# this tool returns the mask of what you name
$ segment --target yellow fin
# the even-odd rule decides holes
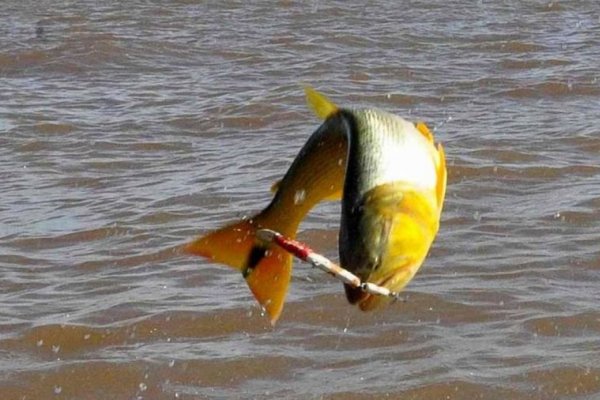
[[[330,100],[324,95],[309,86],[304,86],[305,94],[307,102],[309,108],[313,110],[317,116],[324,120],[334,113],[338,111],[338,107]]]
[[[283,249],[276,247],[271,247],[260,261],[245,278],[248,285],[254,296],[270,317],[270,323],[274,326],[282,311],[284,304],[291,276],[292,266],[292,258],[290,254]]]
[[[447,171],[445,159],[445,153],[442,145],[438,142],[437,148],[439,156],[439,164],[437,170],[437,183],[436,192],[439,212],[441,213],[445,196],[447,180]]]
[[[256,241],[255,234],[257,227],[252,218],[233,223],[209,233],[190,242],[184,248],[185,253],[201,256],[212,260],[216,262],[226,264],[242,272],[251,250]]]
[[[423,122],[420,121],[415,124],[415,126],[417,129],[429,142],[433,143],[434,140],[433,135],[428,126]]]

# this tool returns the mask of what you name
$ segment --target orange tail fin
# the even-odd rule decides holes
[[[273,325],[281,314],[291,275],[292,258],[288,253],[276,247],[263,243],[256,238],[256,231],[262,227],[260,223],[261,216],[259,215],[254,218],[242,220],[219,229],[197,239],[185,246],[184,250],[188,253],[208,258],[216,262],[226,264],[241,271],[257,301],[266,311]]]

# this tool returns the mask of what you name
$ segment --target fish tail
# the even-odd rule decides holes
[[[289,227],[274,223],[262,213],[252,218],[246,219],[233,223],[209,233],[196,239],[185,246],[184,251],[190,254],[201,256],[218,263],[222,263],[233,267],[241,272],[254,296],[270,317],[271,324],[275,324],[281,313],[287,292],[291,274],[292,258],[287,252],[279,248],[260,241],[256,236],[257,229],[267,228],[290,233]],[[291,235],[295,236],[295,229]]]

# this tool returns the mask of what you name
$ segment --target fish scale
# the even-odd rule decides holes
[[[351,137],[358,145],[350,147],[349,156],[349,167],[348,171],[357,183],[357,191],[362,195],[376,186],[394,181],[400,181],[424,188],[432,188],[436,186],[437,177],[435,168],[427,139],[418,133],[414,125],[402,118],[384,111],[368,109],[366,110],[353,110],[352,114],[356,122],[356,131]]]

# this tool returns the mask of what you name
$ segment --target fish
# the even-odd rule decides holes
[[[339,240],[339,253],[342,266],[355,273],[364,281],[371,281],[390,288],[400,289],[413,277],[425,257],[438,229],[446,182],[446,171],[443,147],[434,145],[433,135],[424,123],[414,124],[392,114],[375,109],[341,109],[325,96],[310,87],[304,87],[308,105],[324,122],[310,135],[281,180],[273,185],[274,196],[266,208],[251,217],[237,221],[195,239],[184,247],[184,251],[233,267],[241,272],[255,298],[265,310],[273,326],[281,315],[292,272],[292,256],[282,248],[259,239],[256,233],[262,229],[272,230],[294,240],[300,224],[310,210],[321,201],[342,199],[342,210]],[[375,309],[383,300],[346,285],[346,294],[349,301],[364,310]]]
[[[423,263],[438,231],[446,191],[447,175],[444,150],[441,144],[435,146],[433,134],[423,122],[415,124],[393,114],[377,109],[361,109],[343,112],[349,122],[347,163],[343,190],[339,242],[340,265],[356,275],[364,282],[369,282],[387,289],[394,293],[401,291],[415,275]],[[348,301],[366,312],[390,301],[390,297],[371,294],[345,283],[345,290]]]
[[[270,229],[295,239],[299,225],[309,211],[319,202],[329,200],[339,200],[342,194],[347,152],[347,137],[343,120],[336,105],[324,96],[310,87],[306,87],[305,92],[308,105],[318,117],[325,120],[319,128],[312,133],[293,161],[282,179],[273,185],[274,196],[266,208],[251,217],[236,221],[197,238],[184,246],[184,251],[190,254],[205,257],[215,262],[227,265],[240,271],[255,298],[268,315],[273,326],[280,316],[288,289],[292,268],[292,256],[282,249],[264,242],[257,238],[256,234],[259,229]]]

